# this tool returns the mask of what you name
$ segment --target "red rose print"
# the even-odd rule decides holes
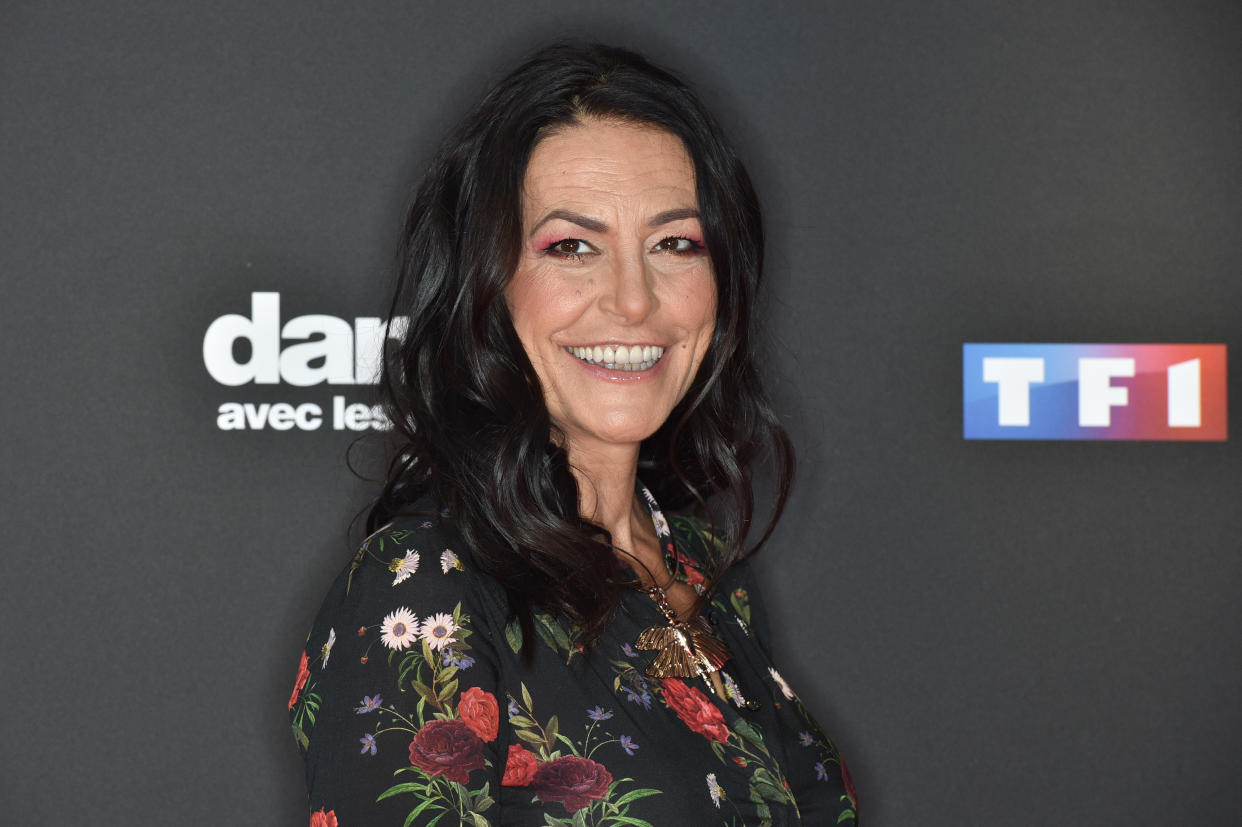
[[[679,551],[676,552],[679,562],[686,574],[688,584],[692,586],[699,585],[706,585],[706,579],[701,573],[693,561]]]
[[[721,713],[699,689],[688,686],[678,679],[667,678],[662,681],[663,696],[667,704],[690,729],[714,741],[725,743],[729,736],[729,731]]]
[[[494,740],[498,733],[499,712],[497,701],[492,694],[476,687],[471,687],[462,693],[459,708],[460,718],[479,738],[486,742]]]
[[[613,780],[612,776],[604,766],[592,760],[575,756],[564,756],[539,765],[534,775],[533,784],[536,794],[545,803],[560,802],[570,814],[575,813],[588,805],[592,801],[605,797]]]
[[[531,752],[519,745],[510,745],[502,782],[502,786],[521,787],[530,785],[534,778],[538,763],[536,756]]]
[[[409,747],[410,763],[433,777],[443,775],[446,779],[465,784],[471,771],[484,768],[483,742],[468,725],[458,720],[433,720],[424,725],[416,734]]]
[[[322,808],[321,810],[311,814],[310,818],[309,827],[338,827],[338,821],[333,810],[325,812]]]
[[[304,686],[309,676],[308,659],[307,653],[303,650],[301,657],[293,691],[289,701],[289,709],[292,709],[296,703],[300,692]]]

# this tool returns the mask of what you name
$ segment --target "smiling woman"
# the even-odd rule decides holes
[[[542,51],[497,84],[442,147],[415,196],[407,225],[402,272],[389,317],[408,316],[408,329],[384,365],[386,412],[400,439],[387,482],[369,514],[369,537],[332,587],[312,628],[289,706],[296,739],[305,754],[312,824],[606,825],[855,823],[857,806],[841,757],[772,663],[763,612],[744,558],[765,541],[782,509],[792,472],[792,451],[760,388],[754,360],[754,304],[764,252],[759,209],[746,172],[712,118],[683,83],[633,53],[605,47],[553,46]],[[753,510],[750,464],[765,452],[775,460],[778,484],[771,520],[757,543],[745,544]],[[699,513],[665,516],[667,506]]]
[[[665,131],[621,121],[590,119],[546,137],[535,149],[527,169],[522,208],[525,245],[506,295],[515,330],[539,379],[548,412],[562,434],[570,456],[618,454],[619,461],[635,465],[639,444],[657,431],[689,389],[711,339],[715,317],[715,283],[698,216],[693,167],[681,142]]]

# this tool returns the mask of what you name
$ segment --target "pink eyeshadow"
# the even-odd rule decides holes
[[[553,233],[546,233],[535,237],[531,242],[531,249],[536,252],[540,252],[545,250],[554,244],[564,240],[569,237],[563,234]]]

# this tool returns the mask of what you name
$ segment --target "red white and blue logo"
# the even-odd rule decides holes
[[[1220,344],[996,344],[968,343],[963,345],[963,422],[965,439],[1130,440],[1223,441],[1227,439],[1226,345]]]

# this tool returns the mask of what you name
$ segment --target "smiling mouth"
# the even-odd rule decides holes
[[[585,363],[602,367],[609,370],[630,371],[640,371],[649,369],[656,364],[665,352],[665,347],[646,345],[613,345],[603,346],[597,345],[580,347],[566,346],[566,351]]]

